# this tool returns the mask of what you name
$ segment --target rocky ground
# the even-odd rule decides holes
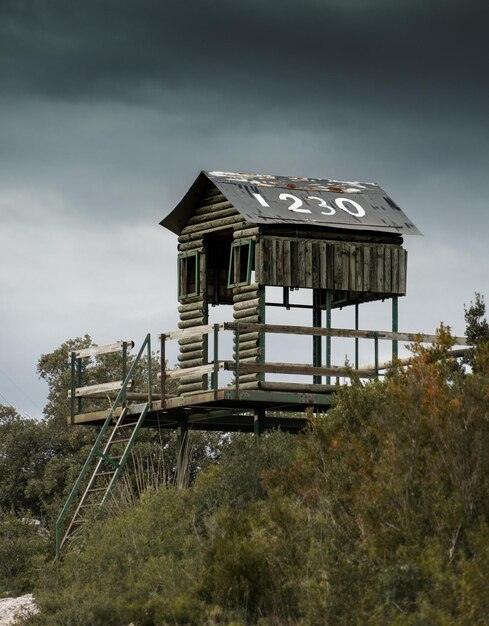
[[[0,599],[0,626],[10,626],[14,621],[16,615],[27,612],[34,612],[36,609],[32,594],[28,594],[15,598],[10,598]]]

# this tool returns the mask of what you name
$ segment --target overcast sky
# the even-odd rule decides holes
[[[157,224],[172,209],[202,169],[267,173],[379,182],[425,236],[405,238],[409,253],[408,294],[400,303],[400,330],[432,332],[441,320],[451,325],[456,333],[463,334],[463,307],[477,290],[489,296],[487,240],[489,229],[487,193],[489,84],[487,71],[489,4],[471,0],[275,0],[190,0],[170,3],[156,0],[0,0],[0,337],[0,402],[10,402],[26,415],[41,416],[47,388],[36,376],[37,359],[65,340],[88,333],[100,344],[123,338],[139,340],[148,332],[156,333],[177,327],[175,237]],[[363,326],[388,326],[389,309],[366,305]],[[333,324],[349,323],[338,314]]]

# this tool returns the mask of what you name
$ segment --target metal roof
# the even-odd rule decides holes
[[[331,228],[418,235],[422,234],[390,197],[376,183],[341,181],[332,179],[302,178],[269,175],[211,171],[202,171],[179,204],[159,223],[178,235],[193,213],[210,182],[216,186],[248,222],[260,224],[286,224],[309,225]]]

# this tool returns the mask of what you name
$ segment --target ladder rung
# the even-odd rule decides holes
[[[114,471],[110,471],[100,472],[96,473],[95,476],[102,476],[111,475],[115,474],[115,469]]]
[[[105,491],[106,489],[106,487],[102,487],[98,488],[88,489],[86,493],[90,493],[95,492]]]
[[[123,428],[131,426],[135,426],[138,422],[139,421],[136,421],[132,422],[128,422],[120,424],[119,424],[118,428]]]
[[[119,443],[124,443],[130,441],[130,438],[127,438],[123,439],[119,439],[113,440],[110,442],[110,446],[111,445]]]

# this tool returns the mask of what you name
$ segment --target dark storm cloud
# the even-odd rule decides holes
[[[484,114],[487,103],[486,59],[489,4],[481,2],[441,1],[360,2],[315,0],[263,2],[232,2],[228,0],[164,2],[153,0],[87,0],[75,3],[64,0],[39,0],[32,2],[13,0],[1,4],[0,27],[0,77],[3,95],[21,92],[62,99],[151,99],[157,93],[191,90],[213,93],[238,101],[293,109],[299,102],[306,110],[323,104],[379,107],[388,114],[391,107],[414,115],[418,111],[435,119],[461,107],[477,116]]]

